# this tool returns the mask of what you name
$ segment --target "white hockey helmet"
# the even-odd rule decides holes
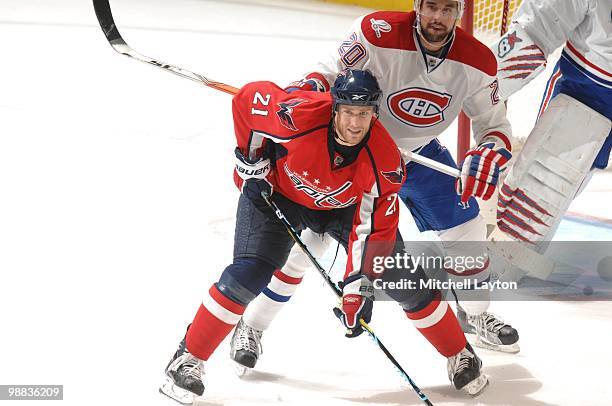
[[[461,20],[465,7],[465,0],[452,0],[457,2],[458,6],[458,13],[457,20]],[[416,12],[418,17],[421,6],[422,0],[414,0],[414,9]]]

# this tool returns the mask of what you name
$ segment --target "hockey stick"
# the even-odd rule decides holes
[[[93,0],[94,9],[100,26],[110,45],[119,53],[139,61],[152,65],[181,77],[186,78],[232,95],[236,94],[240,89],[220,82],[211,80],[202,75],[177,66],[147,57],[133,50],[125,41],[118,30],[111,11],[109,0]],[[532,275],[544,280],[554,269],[554,262],[535,252],[528,250],[522,253],[518,251],[511,253],[498,250],[502,256],[518,267],[524,269],[532,268],[533,263],[540,263],[541,272],[533,272]],[[402,151],[403,156],[407,159],[454,177],[461,175],[459,170],[409,151]],[[504,236],[499,235],[498,239]]]
[[[276,216],[284,225],[288,233],[295,242],[306,255],[330,288],[338,298],[342,297],[342,292],[338,287],[331,279],[324,269],[310,252],[306,245],[304,244],[294,228],[284,215],[280,209],[267,192],[261,192],[262,197],[269,207],[274,211]],[[376,335],[369,325],[363,319],[359,319],[360,324],[366,331],[386,356],[397,369],[404,378],[411,386],[415,392],[424,403],[429,406],[434,406],[429,399],[414,382]]]
[[[442,173],[446,174],[452,177],[458,178],[462,172],[458,169],[450,166],[436,161],[427,157],[418,154],[410,151],[405,150],[400,148],[401,156],[406,160],[413,161]]]
[[[119,53],[142,62],[155,66],[159,68],[177,75],[205,85],[232,95],[238,93],[239,89],[230,85],[211,80],[202,75],[177,66],[153,59],[138,53],[127,44],[121,35],[114,21],[109,2],[109,0],[93,0],[94,9],[100,26],[110,45]],[[451,176],[458,177],[461,172],[457,169],[435,161],[412,152],[402,150],[402,154],[406,159],[414,161]]]
[[[111,46],[119,53],[140,61],[170,72],[177,75],[233,95],[237,93],[239,89],[229,85],[211,80],[202,75],[193,72],[140,54],[133,50],[125,41],[122,37],[114,21],[110,7],[109,0],[93,0],[93,4],[98,21],[103,32]]]

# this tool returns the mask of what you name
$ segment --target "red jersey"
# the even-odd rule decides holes
[[[379,121],[375,122],[358,153],[350,162],[344,162],[344,157],[336,152],[333,146],[332,111],[332,99],[330,94],[305,91],[287,92],[270,82],[255,82],[245,85],[234,98],[232,106],[237,144],[244,155],[254,159],[265,153],[271,155],[272,169],[267,178],[272,185],[274,193],[279,193],[300,205],[314,210],[330,210],[357,205],[349,239],[347,268],[345,276],[360,273],[372,276],[371,263],[373,256],[390,254],[396,237],[399,218],[398,192],[405,179],[404,164],[397,146]],[[234,172],[234,179],[240,190],[243,180]]]

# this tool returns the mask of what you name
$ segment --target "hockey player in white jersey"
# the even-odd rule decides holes
[[[457,182],[448,176],[412,162],[407,163],[407,179],[400,193],[401,198],[410,210],[420,231],[434,230],[440,236],[448,256],[473,256],[485,255],[482,244],[471,253],[459,248],[455,241],[485,241],[486,226],[474,197],[490,198],[495,188],[499,174],[511,156],[510,126],[505,116],[505,107],[498,97],[497,68],[495,57],[485,45],[456,27],[463,10],[463,0],[416,0],[414,12],[376,12],[357,19],[348,34],[330,60],[317,65],[314,71],[289,86],[304,90],[327,91],[332,80],[338,72],[348,68],[370,69],[378,79],[385,97],[380,109],[380,119],[400,147],[455,167],[456,163],[436,138],[449,126],[462,109],[471,117],[477,147],[468,152],[463,163],[461,179]],[[253,368],[259,355],[261,334],[269,325],[274,316],[294,292],[309,264],[303,254],[294,250],[287,265],[274,276],[270,284],[247,309],[234,334],[231,357],[241,364]],[[467,315],[463,314],[463,330],[477,333],[476,345],[511,352],[518,352],[518,331],[486,311],[489,304],[488,291],[455,291]],[[446,269],[456,280],[467,277],[483,282],[490,278],[489,261],[484,266],[459,272],[452,269]],[[322,238],[304,234],[303,239],[316,256],[325,251]]]
[[[504,100],[520,89],[542,71],[551,52],[564,45],[561,56],[548,83],[540,108],[537,123],[500,188],[497,215],[498,232],[517,241],[530,241],[526,245],[541,253],[546,249],[571,201],[587,183],[594,171],[607,168],[612,142],[611,129],[612,105],[612,0],[524,0],[514,17],[507,34],[498,41],[493,48],[499,63],[500,95]]]

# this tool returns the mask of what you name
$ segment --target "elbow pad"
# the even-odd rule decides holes
[[[492,46],[492,50],[496,57],[498,65],[499,92],[501,100],[505,100],[523,87],[544,70],[546,66],[546,56],[542,50],[518,24],[512,24],[507,33],[503,36]]]

